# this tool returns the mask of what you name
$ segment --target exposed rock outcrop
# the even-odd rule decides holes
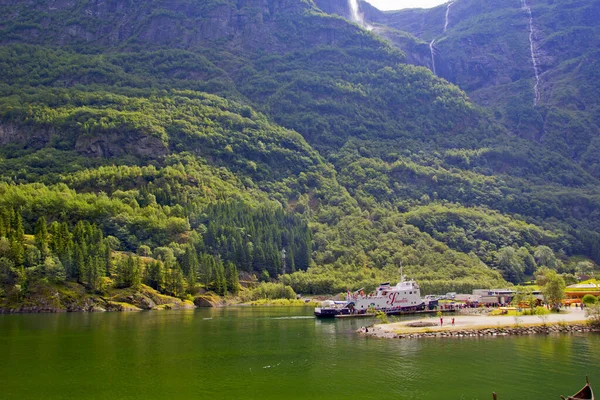
[[[216,307],[220,305],[221,303],[220,299],[216,296],[209,294],[205,295],[203,295],[197,296],[194,300],[194,304],[198,307]]]
[[[50,128],[44,128],[34,127],[30,128],[11,123],[0,123],[0,146],[4,146],[8,144],[15,143],[28,148],[42,148],[47,144],[54,133],[54,129]]]
[[[122,156],[123,155],[132,155],[144,158],[155,158],[163,156],[167,154],[168,150],[166,146],[160,139],[160,138],[133,133],[129,133],[121,135],[113,134],[105,136],[80,136],[77,140],[75,147],[78,152],[86,156],[106,158]]]

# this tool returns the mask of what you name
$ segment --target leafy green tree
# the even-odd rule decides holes
[[[589,276],[593,274],[595,269],[594,265],[592,262],[585,260],[587,261],[582,261],[578,262],[576,266],[576,270],[579,274]]]
[[[524,278],[524,274],[525,266],[522,258],[520,258],[513,247],[505,247],[498,251],[497,258],[497,266],[502,272],[506,280],[510,282],[517,283],[522,282]]]
[[[138,248],[137,253],[139,256],[146,257],[150,257],[152,256],[152,252],[149,246],[145,245],[140,245]]]
[[[521,259],[523,263],[524,267],[524,274],[528,276],[532,276],[536,270],[537,266],[535,262],[535,258],[531,254],[525,247],[520,247],[517,252],[517,254]]]
[[[536,276],[538,279],[536,283],[542,287],[542,292],[547,303],[553,307],[553,309],[558,310],[562,300],[565,295],[564,291],[566,286],[564,280],[556,271],[544,267]]]
[[[269,282],[270,280],[270,276],[267,270],[262,270],[261,274],[260,275],[260,280],[263,282]]]
[[[43,268],[43,274],[48,277],[52,281],[57,283],[61,283],[65,281],[67,276],[65,268],[59,259],[55,256],[49,256],[44,259]]]
[[[554,253],[548,246],[538,246],[534,252],[535,260],[539,266],[545,266],[552,269],[557,269],[558,263]]]
[[[6,257],[0,257],[0,283],[7,285],[11,285],[15,283],[17,277],[15,271],[15,263],[10,259]]]

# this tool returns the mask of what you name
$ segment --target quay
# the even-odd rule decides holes
[[[405,315],[426,314],[437,314],[437,312],[448,313],[457,311],[459,309],[451,308],[440,308],[442,309],[426,310],[402,311],[395,311],[391,313],[385,313],[388,315]],[[374,317],[377,315],[374,313],[357,313],[353,314],[345,314],[335,315],[335,318],[359,318]]]

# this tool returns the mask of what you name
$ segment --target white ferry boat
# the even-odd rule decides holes
[[[402,279],[397,285],[391,286],[389,282],[383,283],[376,289],[375,293],[366,296],[361,290],[353,293],[348,292],[345,304],[337,304],[333,306],[329,303],[324,302],[323,307],[315,308],[314,315],[321,318],[334,317],[338,315],[356,315],[367,314],[377,311],[382,311],[390,315],[421,310],[425,310],[425,303],[420,296],[420,289],[418,285],[415,281],[405,281]]]

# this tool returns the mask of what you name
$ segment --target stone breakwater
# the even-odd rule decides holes
[[[358,332],[362,335],[366,336],[382,338],[401,339],[438,338],[447,338],[451,337],[455,338],[470,337],[493,337],[519,335],[548,334],[557,333],[573,333],[600,332],[600,327],[586,324],[570,324],[566,325],[562,324],[556,325],[523,326],[471,329],[449,330],[426,331],[420,332],[406,332],[402,333],[387,331],[378,327],[370,327],[366,330],[361,328]]]

